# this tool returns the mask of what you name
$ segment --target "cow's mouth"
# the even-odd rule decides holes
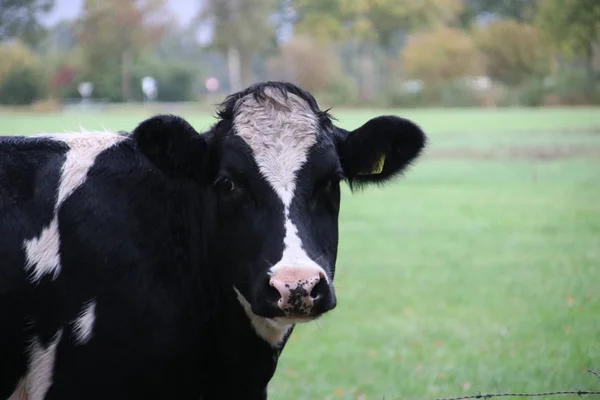
[[[325,296],[320,296],[314,301],[309,301],[305,300],[296,302],[284,303],[280,299],[275,301],[267,296],[253,301],[251,305],[251,310],[255,315],[272,320],[278,323],[287,324],[303,323],[310,322],[322,316],[335,308],[337,304],[335,293],[332,291]]]
[[[277,317],[273,319],[277,324],[282,325],[291,325],[303,323],[308,323],[313,321],[319,318],[321,316],[285,316],[283,317]]]

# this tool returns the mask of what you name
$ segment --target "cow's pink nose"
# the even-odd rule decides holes
[[[322,271],[318,271],[314,269],[300,268],[282,268],[270,278],[270,285],[276,289],[280,295],[277,305],[281,309],[287,314],[308,314],[314,306],[315,301],[322,297],[329,290],[325,276]]]

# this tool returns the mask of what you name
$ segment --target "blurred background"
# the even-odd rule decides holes
[[[398,181],[353,194],[344,187],[340,218],[340,241],[336,280],[338,307],[323,320],[297,327],[283,354],[269,390],[272,399],[428,399],[495,392],[530,392],[600,388],[600,381],[586,371],[600,367],[600,0],[0,0],[0,136],[86,130],[130,130],[153,113],[170,112],[186,117],[200,132],[214,123],[215,104],[253,82],[276,78],[291,81],[314,93],[322,108],[330,107],[338,125],[350,130],[380,114],[394,114],[416,121],[429,135],[429,144],[422,158]]]
[[[170,102],[204,101],[212,96],[219,98],[259,80],[282,79],[297,82],[326,102],[338,106],[478,106],[487,107],[597,104],[600,100],[597,75],[600,64],[600,48],[597,42],[600,8],[595,0],[186,0],[0,0],[0,104],[29,104],[46,100],[69,105],[84,96],[102,103],[143,101]],[[153,78],[147,81],[149,97],[143,94],[142,78]],[[82,90],[81,82],[92,82]]]

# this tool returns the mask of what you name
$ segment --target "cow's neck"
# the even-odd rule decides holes
[[[208,340],[211,344],[206,358],[209,364],[207,367],[208,375],[214,377],[215,386],[222,379],[227,381],[226,389],[232,392],[224,394],[221,384],[213,387],[209,379],[207,383],[210,391],[215,390],[215,398],[234,398],[261,399],[265,398],[268,384],[275,372],[280,354],[289,335],[285,337],[280,346],[274,347],[257,335],[249,320],[234,294],[233,296],[223,296],[224,301],[210,322],[211,329]]]
[[[184,268],[188,275],[184,296],[193,298],[196,305],[193,309],[197,314],[195,318],[199,340],[210,343],[201,356],[203,367],[202,375],[206,376],[207,393],[202,398],[212,398],[209,394],[214,390],[214,398],[231,398],[262,399],[268,384],[275,372],[279,357],[292,331],[292,327],[286,328],[264,326],[266,338],[260,335],[236,293],[226,268],[220,265],[218,257],[211,252],[215,244],[211,242],[211,216],[204,214],[209,207],[200,201],[185,204],[189,209],[171,208],[177,214],[173,215],[175,224],[186,216],[187,238],[183,248],[189,253]],[[229,382],[225,389],[221,383],[221,378]],[[179,199],[190,198],[180,194]],[[224,394],[228,389],[233,392]]]
[[[196,293],[194,297],[197,305],[194,309],[198,312],[196,318],[199,341],[208,343],[201,357],[203,366],[202,371],[207,392],[203,395],[203,399],[228,398],[263,399],[268,383],[274,375],[279,357],[291,329],[278,346],[273,346],[259,336],[239,301],[231,284],[224,284],[227,277],[223,275],[223,270],[215,267],[216,263],[210,257],[209,249],[197,249],[200,251],[193,251],[190,260],[194,260],[199,264],[190,267],[190,273],[194,274],[193,278],[188,280],[190,286],[186,289],[186,293]],[[222,380],[228,381],[223,387]]]

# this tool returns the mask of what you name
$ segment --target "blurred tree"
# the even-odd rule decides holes
[[[535,27],[527,24],[520,23],[514,20],[507,19],[495,21],[483,27],[474,27],[473,34],[478,48],[483,57],[483,61],[487,75],[508,84],[518,84],[534,76],[540,76],[546,73],[549,65],[549,55],[547,47],[542,41],[539,33]]]
[[[70,65],[65,64],[58,67],[51,78],[50,85],[50,89],[59,97],[64,97],[70,93],[65,93],[74,86],[77,76],[77,72],[76,68]]]
[[[594,56],[594,47],[600,40],[600,0],[544,0],[541,5],[537,17],[537,22],[545,38],[557,49],[570,59],[579,58],[584,60],[589,79],[593,82],[595,75],[593,62]],[[590,84],[590,90],[594,87]]]
[[[464,7],[460,15],[461,20],[464,26],[469,26],[471,21],[479,15],[487,13],[497,15],[495,16],[516,20],[520,22],[532,22],[535,17],[538,8],[541,2],[540,0],[464,0]]]
[[[41,64],[41,69],[43,73],[43,80],[46,85],[47,94],[52,98],[80,97],[77,90],[77,80],[84,64],[84,57],[82,57],[85,48],[78,46],[76,30],[77,22],[69,20],[61,20],[46,30],[44,37],[40,39],[35,47],[35,51],[39,58],[44,60]]]
[[[43,38],[41,38],[36,48],[36,52],[45,56],[51,56],[67,52],[76,47],[77,43],[76,30],[75,32],[76,23],[72,21],[63,20],[48,29]]]
[[[0,40],[5,40],[9,38],[18,38],[29,44],[35,44],[43,35],[44,29],[39,20],[41,16],[51,11],[54,5],[54,0],[0,0]]]
[[[37,66],[38,64],[38,60],[36,54],[27,46],[18,40],[8,42],[0,42],[0,82],[4,81],[6,77],[10,72],[12,70],[24,67]]]
[[[80,97],[77,87],[82,80],[89,78],[88,57],[88,49],[82,46],[76,45],[61,47],[57,46],[45,47],[44,51],[38,51],[39,57],[44,60],[41,66],[47,87],[48,95],[52,98],[57,99],[76,98]]]
[[[43,83],[38,69],[31,66],[25,66],[11,69],[5,78],[0,84],[0,103],[12,105],[25,105],[30,104],[43,96]]]
[[[153,48],[153,51],[148,51],[138,58],[134,64],[132,70],[132,82],[141,82],[142,78],[150,76],[156,80],[158,88],[157,101],[188,101],[192,99],[194,95],[195,86],[199,73],[199,67],[189,58],[183,58],[173,57],[169,58],[161,57],[159,50]],[[136,101],[140,101],[144,99],[144,95],[140,84],[132,87],[132,96]]]
[[[253,56],[275,45],[275,37],[276,25],[270,21],[277,9],[277,0],[203,0],[201,10],[197,20],[202,23],[211,23],[213,28],[212,47],[219,50],[226,58],[228,66],[230,90],[237,91],[250,83],[252,60]]]
[[[378,46],[386,46],[397,31],[409,31],[419,27],[432,26],[437,26],[454,23],[461,8],[462,0],[426,0],[418,2],[407,0],[295,0],[294,6],[298,16],[297,25],[298,32],[309,34],[319,40],[334,41],[346,40],[355,42],[358,48],[360,97],[364,101],[370,101],[373,97],[373,77],[374,71],[372,50]]]
[[[29,104],[44,95],[44,77],[40,62],[37,56],[29,47],[19,40],[14,40],[9,42],[0,42],[0,103],[16,105]]]
[[[113,100],[131,100],[131,69],[133,58],[149,45],[156,44],[162,36],[165,28],[171,21],[171,16],[165,8],[165,0],[85,0],[83,15],[78,25],[78,36],[81,44],[85,50],[87,79],[93,81],[98,92]]]
[[[270,75],[276,79],[288,80],[296,83],[313,93],[318,93],[322,91],[337,80],[342,74],[340,62],[335,53],[329,46],[320,46],[316,44],[308,37],[296,36],[281,46],[280,54],[269,61]]]
[[[408,77],[422,80],[425,84],[424,90],[427,96],[430,96],[444,84],[456,79],[480,72],[477,57],[477,51],[474,41],[471,36],[459,29],[443,27],[431,32],[414,35],[409,41],[401,55],[405,73]]]
[[[174,60],[191,64],[196,64],[202,61],[203,52],[199,42],[196,38],[196,27],[192,26],[188,27],[184,27],[174,23],[166,26],[162,37],[154,47],[150,50],[158,59],[171,61]]]

